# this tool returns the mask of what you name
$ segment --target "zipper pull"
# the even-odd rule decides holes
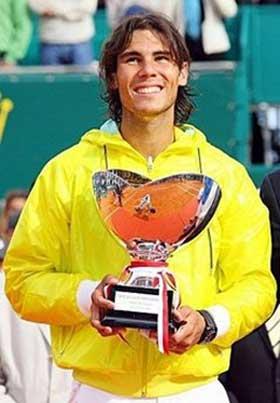
[[[148,172],[151,172],[153,168],[153,158],[152,156],[148,156],[147,161],[147,168]]]

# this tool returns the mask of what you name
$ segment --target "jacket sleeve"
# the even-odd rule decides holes
[[[23,0],[18,0],[15,2],[13,2],[13,23],[14,27],[8,52],[5,58],[7,61],[16,62],[24,57],[28,48],[31,36],[31,31],[32,31],[30,18],[29,17],[26,2]]]
[[[70,195],[71,179],[67,170],[50,162],[40,175],[27,201],[8,249],[4,263],[4,268],[6,272],[6,281],[5,286],[7,295],[16,312],[23,318],[27,320],[55,325],[75,325],[88,319],[80,312],[76,300],[77,289],[81,281],[90,277],[86,273],[78,272],[71,266],[70,241],[69,233],[71,200]]]
[[[57,16],[65,19],[74,21],[77,20],[81,20],[85,16],[89,14],[94,14],[97,8],[98,0],[80,0],[77,2],[68,2],[70,3],[64,2],[60,3],[55,0],[28,0],[30,8],[35,12],[39,14],[43,14],[47,11],[51,11]]]
[[[97,0],[80,0],[77,2],[71,2],[69,3],[65,2],[61,3],[53,0],[53,11],[59,16],[67,20],[74,21],[78,21],[82,19],[87,15],[94,14],[97,8]]]
[[[224,306],[230,314],[230,329],[223,335],[212,342],[216,344],[227,347],[259,326],[271,315],[275,302],[276,285],[270,269],[271,244],[269,223],[267,210],[261,201],[257,191],[243,167],[239,172],[235,172],[234,176],[238,177],[237,182],[229,192],[224,195],[226,200],[221,210],[220,218],[221,232],[221,241],[218,262],[218,290],[215,303]],[[229,175],[225,190],[230,187],[231,179]]]

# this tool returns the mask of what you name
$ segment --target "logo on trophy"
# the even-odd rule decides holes
[[[211,178],[202,174],[184,173],[162,178],[152,181],[138,174],[124,170],[108,170],[98,172],[93,175],[93,188],[100,214],[108,229],[116,235],[128,252],[131,258],[130,264],[122,270],[118,285],[110,286],[107,290],[107,297],[114,302],[114,309],[107,311],[101,322],[104,326],[119,327],[125,327],[156,331],[159,350],[164,353],[168,353],[169,334],[175,331],[177,326],[172,317],[172,310],[179,306],[179,293],[177,287],[175,275],[168,268],[167,259],[176,249],[194,239],[207,225],[215,213],[221,197],[221,191],[219,185]]]

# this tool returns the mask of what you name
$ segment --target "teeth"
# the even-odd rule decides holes
[[[161,90],[161,88],[157,86],[152,86],[154,87],[146,87],[140,88],[136,90],[137,93],[144,94],[159,93]]]

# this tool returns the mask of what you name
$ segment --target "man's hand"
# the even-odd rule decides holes
[[[91,323],[94,328],[104,337],[114,335],[120,333],[122,329],[116,328],[112,328],[108,326],[104,326],[101,324],[101,320],[106,310],[114,309],[114,303],[106,298],[105,299],[104,288],[111,285],[116,285],[119,281],[118,279],[110,275],[106,275],[103,279],[99,285],[96,288],[91,297],[92,301],[91,310]]]
[[[51,10],[46,10],[43,12],[43,16],[46,17],[52,18],[56,16],[56,14]]]
[[[188,350],[194,345],[198,343],[205,328],[206,324],[204,319],[202,315],[197,311],[187,306],[183,306],[173,312],[175,321],[182,324],[179,328],[170,338],[169,351],[178,354],[183,354]]]

